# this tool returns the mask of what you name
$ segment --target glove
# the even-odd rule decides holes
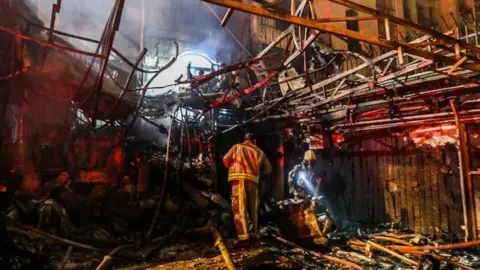
[[[299,193],[296,193],[296,197],[301,199],[305,199],[307,197],[305,193],[301,192],[297,192]]]
[[[302,206],[301,204],[301,209],[304,210],[308,208],[309,206],[310,208],[311,203],[309,198],[305,198],[303,201]]]

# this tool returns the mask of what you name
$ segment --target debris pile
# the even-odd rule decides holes
[[[252,124],[268,124],[267,120],[282,120],[274,124],[277,133],[284,137],[286,125],[291,131],[287,138],[294,144],[310,143],[310,148],[320,149],[344,141],[343,133],[351,135],[361,131],[388,130],[421,138],[413,141],[418,145],[442,146],[460,141],[460,121],[478,121],[480,110],[476,109],[479,65],[468,53],[479,54],[478,37],[471,45],[465,21],[466,42],[450,36],[451,28],[443,34],[411,23],[406,24],[423,32],[416,40],[386,40],[319,22],[313,1],[304,0],[298,7],[293,3],[291,13],[298,16],[294,22],[288,12],[273,12],[275,8],[228,0],[203,2],[235,6],[228,13],[239,10],[298,24],[292,25],[254,58],[230,65],[212,66],[210,73],[198,72],[194,77],[189,63],[186,78],[179,77],[173,85],[148,88],[158,75],[173,65],[179,55],[178,43],[175,55],[165,66],[149,70],[139,68],[148,49],[144,49],[134,65],[113,47],[125,2],[116,0],[100,42],[55,30],[55,14],[60,12],[61,1],[54,5],[50,29],[32,21],[37,17],[22,1],[13,1],[20,12],[0,0],[4,17],[0,30],[7,38],[1,51],[0,88],[6,94],[3,103],[2,147],[0,199],[0,268],[7,269],[43,268],[48,269],[99,269],[141,267],[157,269],[273,268],[292,269],[377,269],[480,268],[479,241],[461,242],[455,235],[428,236],[386,225],[370,228],[334,214],[325,197],[266,202],[262,210],[262,228],[246,251],[236,246],[232,210],[228,200],[219,193],[219,155],[213,142],[234,129]],[[348,44],[353,51],[324,50],[316,41],[325,32],[334,33],[337,37],[371,43],[393,51],[371,52],[368,58],[359,43]],[[385,183],[391,206],[404,186],[393,174],[400,174],[389,167],[387,178],[377,183]],[[145,132],[155,138],[166,134],[165,147],[141,136],[142,131],[133,130],[145,122],[154,127],[154,132]],[[98,44],[95,53],[75,49],[59,36]],[[110,59],[122,60],[131,68],[121,83]],[[383,159],[359,158],[350,167],[392,162],[390,156]],[[334,1],[376,16],[382,14],[348,1]],[[147,96],[148,89],[178,87],[179,91],[169,91],[157,96]],[[278,171],[286,167],[284,145],[279,142]],[[456,167],[455,163],[438,165],[445,176]],[[283,40],[286,46],[282,53],[267,54]],[[383,14],[386,23],[405,24],[392,16]],[[459,163],[460,171],[464,170],[471,190],[471,173]],[[473,205],[473,190],[469,191],[469,203],[462,200],[462,206]],[[467,154],[464,138],[458,158]],[[368,188],[379,196],[383,186]],[[303,54],[303,73],[296,67]],[[370,179],[368,175],[355,175],[356,180]],[[418,126],[413,130],[396,130],[401,127]],[[43,107],[49,107],[48,114],[40,117]],[[319,193],[322,177],[318,177],[317,189]],[[336,174],[330,178],[342,182]],[[409,188],[421,189],[420,184]],[[42,38],[47,30],[48,40]]]
[[[164,199],[159,215],[154,214],[159,198],[155,196],[140,196],[130,179],[126,177],[116,185],[106,186],[101,184],[89,185],[74,183],[66,172],[46,183],[32,194],[18,193],[1,193],[1,196],[10,196],[12,204],[2,210],[2,251],[0,258],[1,269],[22,269],[42,264],[45,269],[108,269],[113,266],[125,269],[138,269],[132,266],[156,269],[184,269],[193,267],[197,269],[221,269],[239,267],[246,269],[270,268],[293,269],[341,269],[345,268],[364,269],[431,269],[442,269],[448,265],[465,269],[478,269],[480,265],[479,247],[480,241],[459,243],[455,236],[444,234],[442,238],[425,236],[409,231],[396,229],[390,224],[371,228],[355,226],[337,227],[324,199],[320,197],[307,200],[270,201],[264,205],[263,226],[255,242],[246,249],[239,249],[232,241],[234,235],[230,205],[225,199],[209,190],[211,186],[211,171],[205,165],[205,159],[200,156],[192,163],[199,168],[193,172],[187,169],[182,175],[187,180],[182,183],[179,197],[168,196]]]

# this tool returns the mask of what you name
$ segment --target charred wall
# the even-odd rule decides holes
[[[473,186],[474,192],[474,204],[476,211],[476,215],[475,219],[476,223],[477,235],[480,235],[480,189],[480,124],[473,125],[467,125],[467,135],[469,147],[469,155],[471,158],[471,164],[470,168],[471,172],[471,178]]]
[[[463,216],[457,151],[454,145],[448,144],[443,147],[436,147],[426,146],[418,147],[407,137],[401,136],[393,137],[389,134],[376,133],[359,136],[354,140],[350,140],[339,149],[330,152],[321,160],[320,165],[324,169],[326,186],[325,193],[331,198],[336,212],[351,220],[367,224],[378,224],[388,222],[396,222],[402,227],[408,228],[426,234],[440,234],[444,232],[451,232],[457,234],[462,234]]]

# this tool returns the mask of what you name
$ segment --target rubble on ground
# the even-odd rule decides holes
[[[445,234],[441,238],[421,235],[411,231],[397,229],[393,223],[369,228],[342,221],[350,226],[337,226],[338,218],[330,213],[324,198],[314,198],[310,200],[289,200],[277,202],[272,201],[265,204],[262,218],[264,222],[259,235],[247,248],[237,248],[233,242],[234,233],[230,206],[223,197],[210,191],[211,182],[201,179],[211,177],[209,169],[204,168],[192,173],[184,173],[192,179],[182,182],[181,189],[182,196],[165,196],[151,236],[148,233],[159,197],[139,197],[134,186],[126,180],[114,185],[107,186],[100,184],[88,187],[56,178],[37,191],[30,200],[26,195],[2,193],[2,196],[12,196],[12,204],[3,210],[2,221],[7,229],[2,232],[2,251],[0,258],[1,269],[24,269],[43,264],[43,269],[149,269],[226,269],[225,256],[214,243],[219,244],[210,233],[193,233],[200,228],[209,228],[219,234],[235,267],[243,269],[395,269],[447,269],[447,264],[466,269],[478,269],[480,265],[479,247],[480,241],[463,243],[456,236]],[[169,183],[169,189],[176,183]],[[112,206],[112,200],[117,207]]]

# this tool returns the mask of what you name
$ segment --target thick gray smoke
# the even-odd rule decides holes
[[[135,60],[144,46],[149,50],[146,59],[159,59],[158,66],[162,65],[172,57],[174,52],[172,45],[174,41],[179,43],[180,53],[193,50],[202,52],[218,62],[230,63],[247,57],[242,49],[227,31],[221,27],[218,20],[209,8],[201,0],[126,0],[119,29],[115,37],[114,47],[133,62]],[[61,10],[55,22],[55,29],[61,31],[98,40],[100,40],[104,28],[116,0],[62,0]],[[229,23],[229,27],[237,38],[247,47],[250,43],[249,16],[236,11]],[[157,128],[138,118],[133,133],[145,140],[151,141],[160,146],[165,145],[166,135],[159,133]],[[26,2],[43,22],[45,26],[49,26],[53,4],[57,2],[56,0],[15,0]],[[97,48],[96,44],[69,38],[64,39],[80,49],[93,52]],[[210,5],[211,9],[221,18],[225,14],[226,9]],[[167,126],[172,122],[170,118],[155,120],[160,124]],[[163,85],[163,82],[155,82],[156,85]],[[178,75],[173,74],[171,76],[177,79]],[[156,68],[150,65],[146,68]]]
[[[224,58],[217,60],[227,61],[228,54],[243,51],[230,35],[220,26],[218,21],[201,0],[126,0],[119,31],[116,36],[114,47],[126,56],[132,59],[138,56],[142,45],[151,51],[149,53],[157,52],[165,41],[171,42],[178,41],[181,45],[181,51],[194,49],[201,50],[215,58]],[[57,16],[55,27],[58,30],[75,34],[99,40],[115,0],[63,0],[60,12]],[[237,12],[233,17],[229,26],[237,37],[245,44],[249,45],[248,16]],[[53,0],[16,0],[26,2],[38,15],[47,27],[50,23],[52,5],[57,2]],[[96,48],[95,44],[67,39],[76,46],[92,51]],[[225,9],[210,5],[221,18],[225,12]]]

